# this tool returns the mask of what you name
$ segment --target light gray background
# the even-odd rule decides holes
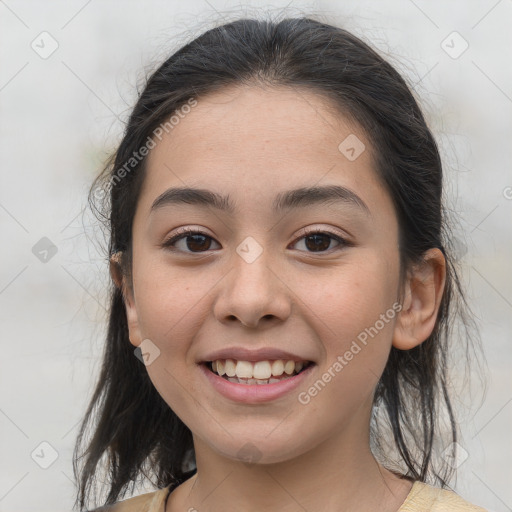
[[[0,221],[2,240],[0,275],[0,311],[3,340],[0,379],[0,511],[16,512],[70,510],[74,499],[71,458],[78,423],[85,408],[98,371],[104,332],[107,272],[97,224],[84,209],[87,187],[116,143],[136,96],[136,86],[149,70],[188,39],[196,36],[222,15],[229,19],[242,12],[250,15],[265,7],[278,10],[288,3],[232,2],[190,0],[186,2],[77,0],[57,2],[0,0],[0,152],[1,158]],[[461,443],[469,456],[460,466],[456,490],[468,500],[497,512],[512,511],[512,339],[512,296],[511,253],[512,175],[511,170],[512,70],[510,63],[512,8],[511,0],[467,1],[299,1],[287,9],[290,15],[319,13],[359,35],[390,56],[391,61],[413,83],[441,147],[448,180],[451,205],[461,214],[459,245],[472,308],[477,316],[490,372],[486,401],[464,421]],[[58,252],[44,264],[31,250],[43,236],[55,244]],[[59,456],[46,470],[39,466],[51,463],[52,449],[39,443],[48,442]],[[52,43],[45,31],[59,44],[51,56],[37,54],[50,51]]]

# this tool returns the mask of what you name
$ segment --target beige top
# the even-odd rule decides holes
[[[397,512],[487,512],[486,509],[470,504],[453,491],[437,488],[421,482],[415,481],[406,499]],[[102,507],[91,512],[165,512],[165,502],[170,490],[170,486],[154,492],[145,494],[116,503],[108,507]]]

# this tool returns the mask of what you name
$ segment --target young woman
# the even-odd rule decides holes
[[[110,229],[111,310],[103,367],[77,442],[75,470],[80,482],[77,504],[84,511],[103,467],[109,493],[100,510],[165,512],[188,511],[354,511],[407,512],[480,510],[447,488],[454,466],[457,426],[449,400],[446,363],[448,336],[456,313],[463,314],[463,296],[450,252],[442,200],[442,167],[437,145],[408,86],[395,69],[357,37],[342,29],[307,17],[277,21],[238,20],[208,31],[173,54],[149,79],[134,108],[119,148],[90,192],[106,191],[105,215]],[[145,476],[159,489],[151,493],[120,501]],[[440,417],[448,418],[448,429],[441,430]]]

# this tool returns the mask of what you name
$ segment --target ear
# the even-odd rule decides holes
[[[121,290],[125,307],[129,334],[130,343],[137,348],[141,344],[142,340],[139,323],[132,286],[128,283],[125,275],[123,274],[121,262],[123,254],[120,250],[111,256],[110,261],[110,274],[115,286]]]
[[[111,256],[109,262],[109,267],[110,275],[116,287],[122,290],[123,286],[123,279],[121,265],[121,261],[123,254],[120,250]]]
[[[396,348],[402,350],[409,350],[419,345],[427,339],[433,331],[436,321],[444,290],[446,275],[446,263],[443,253],[436,247],[426,252],[421,263],[414,266],[406,281],[403,307],[398,316],[395,326],[392,345]]]

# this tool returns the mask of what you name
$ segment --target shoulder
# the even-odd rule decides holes
[[[117,502],[111,505],[105,506],[89,511],[90,512],[164,512],[164,506],[166,498],[170,491],[170,486],[159,490],[134,497],[123,501]]]
[[[488,512],[483,508],[469,503],[453,491],[445,489],[441,489],[418,481],[416,481],[413,486],[407,498],[400,508],[398,512],[470,512]]]

